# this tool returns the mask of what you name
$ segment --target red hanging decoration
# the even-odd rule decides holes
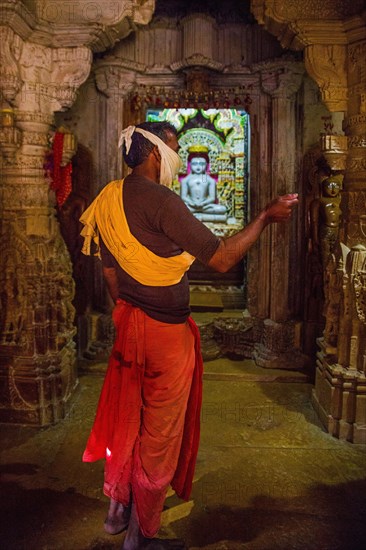
[[[45,165],[46,175],[50,180],[50,188],[55,192],[57,205],[60,207],[65,203],[72,190],[72,181],[71,177],[72,171],[72,165],[71,161],[63,167],[62,162],[64,138],[64,133],[60,132],[56,132],[54,136],[52,150],[49,154]]]

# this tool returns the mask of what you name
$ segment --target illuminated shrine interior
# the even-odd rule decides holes
[[[250,142],[250,126],[248,113],[235,109],[216,109],[173,108],[160,110],[147,110],[147,121],[168,121],[177,129],[182,166],[177,177],[173,182],[172,189],[181,196],[184,201],[188,200],[188,206],[195,216],[220,237],[227,237],[241,230],[248,223]],[[218,275],[214,270],[204,266],[201,262],[196,261],[188,272],[191,286],[191,310],[214,308],[222,311],[226,308],[245,309],[246,282],[245,259],[225,274]],[[203,212],[199,211],[192,201],[190,190],[195,171],[191,166],[193,158],[199,159],[194,164],[201,161],[204,167],[197,176],[201,190],[202,182],[209,181],[213,187],[212,201]],[[215,296],[215,305],[201,305],[209,288]],[[208,193],[210,185],[204,190]]]
[[[121,541],[100,533],[106,501],[99,488],[103,465],[87,470],[80,460],[114,341],[113,306],[98,257],[83,255],[80,216],[108,182],[126,177],[130,172],[117,145],[122,129],[146,121],[166,121],[176,127],[181,167],[171,186],[195,216],[222,240],[245,228],[275,197],[296,192],[300,200],[289,223],[269,225],[242,261],[223,274],[195,261],[188,273],[192,316],[199,326],[205,371],[201,446],[192,500],[182,504],[169,492],[163,519],[163,537],[182,536],[192,549],[307,550],[360,550],[366,547],[360,512],[365,505],[366,389],[366,16],[364,0],[280,0],[137,0],[58,2],[51,0],[7,0],[1,3],[0,215],[0,414],[4,484],[5,548],[82,550],[120,547]],[[55,525],[60,509],[63,520]]]

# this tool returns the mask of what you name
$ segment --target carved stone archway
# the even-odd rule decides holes
[[[72,111],[72,116],[95,121],[95,128],[80,124],[77,130],[81,141],[85,140],[90,148],[95,148],[97,169],[101,176],[94,190],[94,195],[108,181],[125,175],[121,157],[116,146],[120,132],[126,125],[144,120],[146,109],[150,106],[153,95],[153,105],[188,106],[189,101],[212,106],[223,105],[226,100],[234,107],[238,105],[250,108],[251,124],[251,218],[277,194],[299,190],[296,135],[297,129],[296,110],[304,72],[303,63],[292,56],[286,56],[278,43],[256,25],[239,22],[217,24],[213,17],[200,13],[178,20],[173,17],[157,18],[147,27],[137,32],[116,46],[113,50],[96,61],[93,68],[93,76],[82,89],[95,90],[96,100],[87,105],[77,102]],[[248,306],[256,324],[256,360],[261,366],[301,368],[306,360],[298,348],[298,321],[293,320],[298,316],[290,297],[296,292],[296,279],[293,275],[293,263],[294,245],[289,246],[297,237],[297,219],[292,226],[284,229],[274,228],[265,232],[256,246],[251,250],[249,259]],[[235,52],[235,62],[231,61],[230,52]],[[286,336],[278,339],[279,331]],[[205,33],[197,32],[204,27]],[[273,297],[278,291],[280,298]]]

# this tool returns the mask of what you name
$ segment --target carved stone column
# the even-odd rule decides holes
[[[258,365],[273,368],[301,368],[305,362],[301,354],[294,352],[297,330],[294,323],[291,319],[290,298],[292,280],[291,273],[291,247],[293,238],[295,219],[293,225],[281,224],[275,224],[270,227],[270,273],[269,318],[263,323],[263,336],[262,343],[258,346],[255,356]],[[280,63],[264,64],[261,71],[262,89],[271,96],[272,114],[271,126],[272,130],[272,153],[269,167],[271,191],[272,197],[297,191],[296,162],[296,143],[295,98],[303,77],[303,68],[301,64],[288,63],[281,66]]]
[[[345,256],[344,264],[343,283],[339,291],[341,295],[341,308],[339,318],[339,332],[337,348],[332,356],[327,353],[326,333],[318,342],[320,350],[318,354],[315,389],[312,397],[313,403],[322,421],[330,433],[338,438],[357,443],[366,443],[366,364],[365,360],[366,346],[366,317],[365,306],[366,284],[366,113],[366,70],[365,66],[366,40],[358,40],[366,37],[365,24],[357,25],[357,19],[345,26],[349,28],[348,37],[351,42],[348,47],[348,98],[347,115],[344,121],[344,129],[348,139],[348,153],[341,207],[344,220],[340,239],[352,250]]]
[[[366,407],[365,356],[366,326],[365,310],[366,178],[366,30],[363,0],[349,2],[329,0],[312,4],[311,15],[306,3],[287,1],[261,0],[252,0],[251,9],[260,23],[277,36],[283,46],[295,49],[304,49],[306,69],[311,77],[317,82],[324,102],[330,112],[345,112],[344,130],[348,140],[348,153],[341,207],[343,215],[343,226],[340,231],[340,238],[351,250],[343,246],[343,257],[333,273],[332,294],[334,319],[327,317],[327,324],[334,321],[339,328],[337,350],[328,345],[326,330],[323,338],[318,340],[319,347],[313,403],[323,423],[331,435],[357,443],[366,443]],[[335,313],[339,310],[338,322]]]
[[[344,216],[344,241],[350,247],[358,243],[366,244],[366,69],[365,65],[366,45],[366,39],[349,45],[348,52],[348,67],[349,97],[347,117],[344,122],[344,129],[348,139],[348,152],[342,208]],[[366,37],[366,31],[364,27],[364,34]]]
[[[313,404],[326,428],[332,435],[345,440],[357,443],[366,443],[366,428],[365,424],[366,408],[366,364],[365,360],[366,346],[366,308],[365,304],[366,286],[366,248],[362,245],[355,245],[348,254],[343,269],[343,276],[340,287],[341,297],[341,309],[339,323],[339,333],[337,349],[334,354],[329,354],[327,344],[326,335],[318,340],[319,350],[317,357],[316,379],[312,397]]]
[[[54,113],[69,108],[75,100],[77,90],[90,72],[92,53],[103,51],[131,32],[135,25],[146,24],[150,19],[154,9],[154,1],[120,0],[91,3],[86,0],[74,3],[39,0],[29,3],[13,0],[1,4],[0,46],[1,50],[0,64],[1,120],[0,133],[1,171],[0,193],[1,215],[0,231],[2,240],[0,259],[0,421],[45,425],[56,421],[64,416],[77,383],[73,337],[75,333],[73,300],[74,284],[71,275],[71,263],[55,217],[54,200],[44,176],[45,153],[48,148],[48,134],[54,123]]]
[[[94,169],[98,175],[94,187],[91,191],[91,200],[110,181],[123,177],[122,151],[118,147],[118,142],[121,130],[131,122],[126,115],[130,101],[126,102],[126,97],[135,89],[136,75],[135,71],[125,68],[120,60],[114,56],[107,56],[102,60],[95,62],[90,78],[81,90],[80,98],[76,102],[73,112],[80,108],[80,103],[84,97],[92,96],[93,100],[88,104],[83,106],[83,117],[81,121],[82,129],[76,125],[75,131],[80,143],[86,143],[85,127],[91,132],[89,147],[93,149],[94,159]],[[78,318],[79,327],[82,327],[83,343],[81,350],[83,356],[91,359],[99,357],[105,359],[113,343],[114,328],[109,312],[113,305],[106,287],[103,275],[101,262],[95,260],[93,264],[92,281],[92,298],[93,308]],[[58,121],[63,123],[62,116],[58,116]],[[93,122],[86,126],[85,119]],[[65,113],[65,119],[69,118],[69,113]],[[111,326],[112,331],[106,334]]]
[[[9,28],[2,28],[1,34],[6,43],[6,58],[2,60],[1,87],[3,98],[12,108],[14,123],[1,129],[0,149],[2,154],[1,207],[1,244],[0,393],[0,421],[45,425],[64,417],[71,396],[77,384],[73,337],[75,333],[73,299],[74,289],[70,262],[65,244],[60,235],[53,205],[54,200],[44,176],[45,153],[48,148],[48,133],[53,123],[53,112],[71,106],[77,89],[90,72],[91,52],[85,47],[55,49],[24,41]]]
[[[120,65],[117,59],[109,60],[107,57],[104,61],[97,63],[94,71],[97,90],[105,96],[105,106],[103,114],[100,118],[102,126],[99,130],[100,141],[105,144],[105,148],[102,154],[104,169],[108,176],[108,182],[122,176],[122,152],[118,150],[118,142],[120,133],[126,125],[125,114],[125,98],[135,89],[136,83],[136,71],[129,70]],[[107,182],[100,182],[103,185]],[[107,161],[107,167],[104,165]]]

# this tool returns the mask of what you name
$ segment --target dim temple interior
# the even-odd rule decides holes
[[[298,192],[299,202],[289,223],[269,225],[242,261],[223,274],[195,261],[189,272],[191,312],[200,329],[204,365],[201,440],[192,494],[188,501],[182,501],[170,490],[163,512],[161,537],[182,538],[191,550],[363,550],[366,546],[366,11],[365,0],[200,0],[3,0],[0,7],[1,56],[0,69],[1,254],[0,299],[1,547],[5,550],[95,550],[121,548],[124,535],[110,536],[102,529],[108,502],[103,493],[103,463],[84,464],[81,458],[93,420],[115,333],[111,314],[113,306],[98,258],[81,254],[80,216],[107,182],[129,175],[117,144],[122,128],[146,121],[169,121],[177,130],[182,166],[172,185],[194,215],[219,237],[227,238],[244,228],[275,196]]]

